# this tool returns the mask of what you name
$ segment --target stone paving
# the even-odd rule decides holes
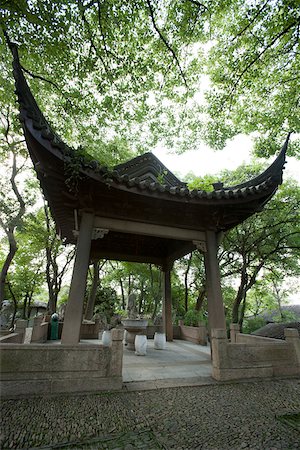
[[[182,380],[184,379],[199,378],[211,378],[212,367],[210,347],[198,345],[193,343],[181,340],[175,340],[172,342],[166,342],[166,350],[154,350],[154,340],[148,339],[147,344],[147,356],[137,356],[134,351],[129,350],[124,346],[123,363],[123,381],[129,383],[133,381],[146,381],[150,380],[155,383],[158,380],[171,380],[175,378]]]
[[[241,449],[262,450],[293,450],[300,449],[300,433],[297,426],[291,427],[281,417],[289,414],[300,415],[300,379],[274,381],[274,380],[237,383],[218,384],[137,391],[128,391],[71,396],[41,397],[2,401],[2,449],[24,449],[33,448],[54,449],[102,449],[119,450],[142,449],[146,450],[159,449],[168,449],[237,450]]]

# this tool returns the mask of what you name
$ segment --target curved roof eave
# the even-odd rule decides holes
[[[120,190],[125,190],[137,194],[182,202],[203,203],[243,203],[254,198],[262,198],[263,205],[276,192],[278,185],[282,183],[282,173],[284,168],[286,152],[290,135],[289,133],[280,153],[275,160],[263,173],[248,181],[232,187],[223,187],[222,183],[217,183],[214,191],[210,192],[199,190],[189,190],[184,184],[172,186],[148,180],[142,180],[138,177],[131,178],[125,173],[120,173],[116,170],[109,170],[96,161],[80,157],[81,173],[90,178]],[[19,59],[17,45],[10,43],[10,47],[13,55],[13,63],[16,91],[20,108],[20,116],[24,126],[33,136],[43,148],[66,163],[76,156],[76,151],[64,143],[60,137],[54,132],[39,108],[25,78]]]

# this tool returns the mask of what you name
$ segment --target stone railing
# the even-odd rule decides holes
[[[201,322],[200,321],[198,327],[188,326],[187,326],[183,324],[183,320],[179,320],[180,334],[180,338],[197,344],[203,345],[207,345],[207,329],[205,324]]]
[[[1,338],[0,339],[1,344],[10,343],[43,343],[47,341],[49,323],[43,321],[43,316],[38,316],[33,319],[33,327],[28,326],[29,320],[17,319],[16,324],[15,332],[6,335]]]
[[[294,329],[285,329],[285,341],[275,340],[277,339],[261,338],[257,339],[257,336],[247,335],[243,335],[237,332],[230,338],[234,341],[229,342],[226,334],[226,330],[220,329],[213,329],[211,334],[212,339],[213,370],[212,375],[217,381],[248,378],[255,378],[293,376],[300,376],[300,341],[298,331]]]
[[[2,397],[12,397],[26,395],[35,395],[59,393],[86,392],[121,389],[122,385],[123,335],[123,329],[113,329],[111,333],[112,339],[110,347],[105,347],[101,344],[89,344],[81,343],[75,346],[63,345],[58,343],[48,344],[16,344],[12,343],[0,344],[1,391]]]

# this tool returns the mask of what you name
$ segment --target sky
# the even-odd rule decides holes
[[[207,174],[216,174],[225,169],[234,170],[243,163],[250,163],[252,158],[251,151],[253,147],[253,143],[251,137],[240,134],[230,141],[227,145],[224,150],[219,151],[215,151],[204,144],[200,146],[198,150],[188,151],[180,155],[172,153],[161,147],[157,147],[153,152],[169,170],[173,172],[181,179],[188,173],[192,172],[197,176],[203,176]],[[288,157],[284,174],[294,178],[300,183],[300,161],[294,158]],[[271,164],[276,157],[276,154],[267,161]],[[263,158],[261,161],[265,161]],[[280,149],[279,147],[278,154]]]

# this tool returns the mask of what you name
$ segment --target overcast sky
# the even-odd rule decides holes
[[[197,176],[203,176],[207,174],[216,174],[224,169],[233,170],[242,164],[251,162],[251,150],[253,146],[252,139],[244,135],[239,135],[229,142],[225,149],[220,151],[215,151],[202,144],[198,150],[186,152],[180,155],[169,153],[167,149],[159,148],[155,149],[153,152],[169,170],[175,173],[182,179],[187,173],[192,172]],[[285,170],[285,174],[294,178],[300,183],[300,161],[293,158],[288,157]],[[269,159],[270,165],[276,157],[276,154]],[[279,147],[278,154],[280,149]]]

